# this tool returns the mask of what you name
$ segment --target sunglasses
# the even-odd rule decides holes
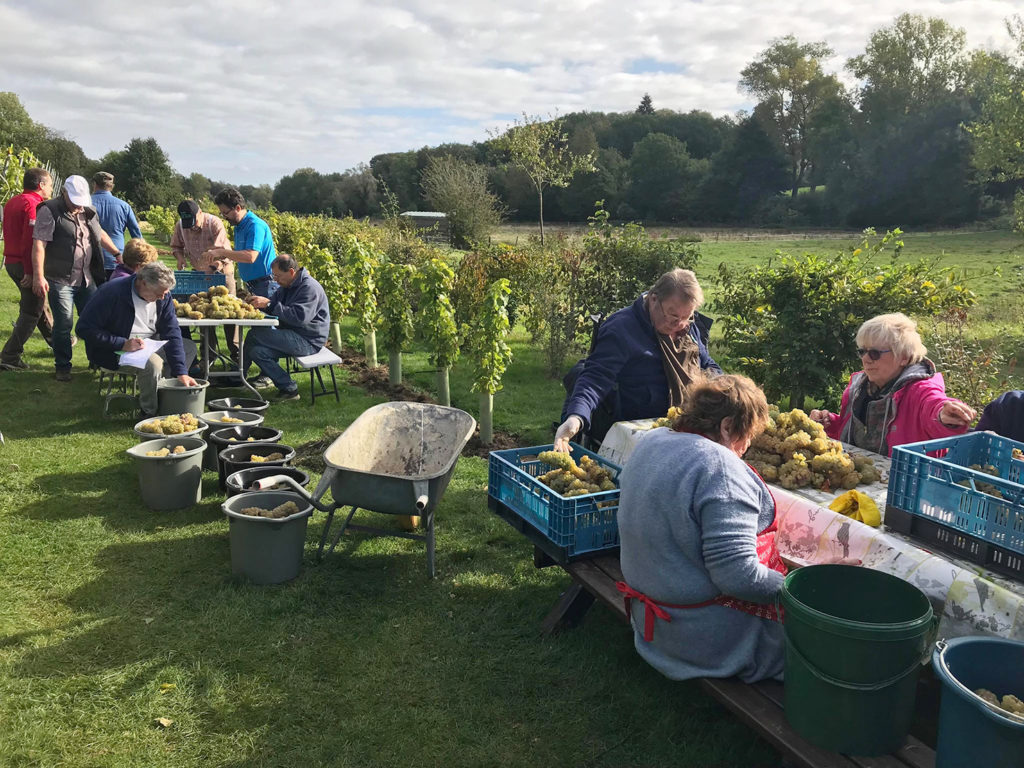
[[[871,361],[878,361],[883,355],[892,351],[891,349],[871,349],[857,348],[856,352],[859,357],[867,356]]]

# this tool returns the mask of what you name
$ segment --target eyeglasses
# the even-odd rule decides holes
[[[883,355],[892,351],[891,349],[872,349],[857,348],[856,353],[857,351],[858,356],[863,358],[865,356],[869,357],[871,361],[878,361]]]
[[[694,319],[694,313],[684,317],[666,312],[660,301],[657,297],[653,297],[656,302],[660,312],[665,319],[673,325],[679,325],[692,323]]]

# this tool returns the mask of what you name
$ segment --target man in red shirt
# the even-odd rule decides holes
[[[37,326],[44,339],[52,346],[52,318],[46,299],[35,295],[32,286],[33,268],[31,255],[37,207],[50,198],[52,190],[52,178],[47,170],[40,168],[30,168],[25,172],[23,180],[23,193],[11,198],[4,207],[3,224],[4,246],[4,264],[7,272],[20,290],[19,314],[11,335],[0,353],[0,370],[24,370],[28,367],[21,357],[25,345]]]

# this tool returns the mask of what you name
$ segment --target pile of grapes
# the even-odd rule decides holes
[[[545,451],[538,454],[538,461],[556,468],[536,478],[542,483],[564,497],[574,497],[602,491],[611,491],[617,488],[608,470],[586,455],[582,456],[578,465],[569,454],[553,451]]]
[[[743,458],[752,467],[768,482],[778,482],[783,488],[794,489],[811,486],[822,490],[851,489],[861,484],[868,484],[880,481],[881,477],[871,458],[860,456],[852,457],[844,451],[841,443],[826,436],[824,428],[801,410],[795,409],[787,413],[772,413],[766,428],[753,442]]]
[[[213,286],[208,290],[190,296],[187,302],[174,301],[175,310],[178,317],[195,320],[206,319],[260,319],[264,317],[263,313],[236,297],[230,296],[226,286]]]
[[[161,419],[155,419],[144,422],[138,426],[138,431],[146,433],[168,435],[177,435],[193,431],[199,428],[199,422],[193,413],[172,414]]]

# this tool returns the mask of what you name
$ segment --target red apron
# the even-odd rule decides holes
[[[780,610],[773,604],[763,604],[723,595],[695,604],[674,604],[656,600],[634,589],[624,582],[616,582],[617,589],[623,594],[627,613],[631,617],[631,601],[635,599],[643,603],[645,611],[644,626],[644,640],[650,643],[653,639],[655,620],[660,619],[671,623],[671,615],[664,609],[693,609],[716,605],[732,608],[757,617],[774,621],[781,621]],[[777,528],[777,507],[774,496],[765,484],[775,507],[772,522],[756,537],[756,550],[759,563],[786,576],[787,569],[780,556],[776,547],[775,536]],[[750,469],[764,483],[757,471]]]

